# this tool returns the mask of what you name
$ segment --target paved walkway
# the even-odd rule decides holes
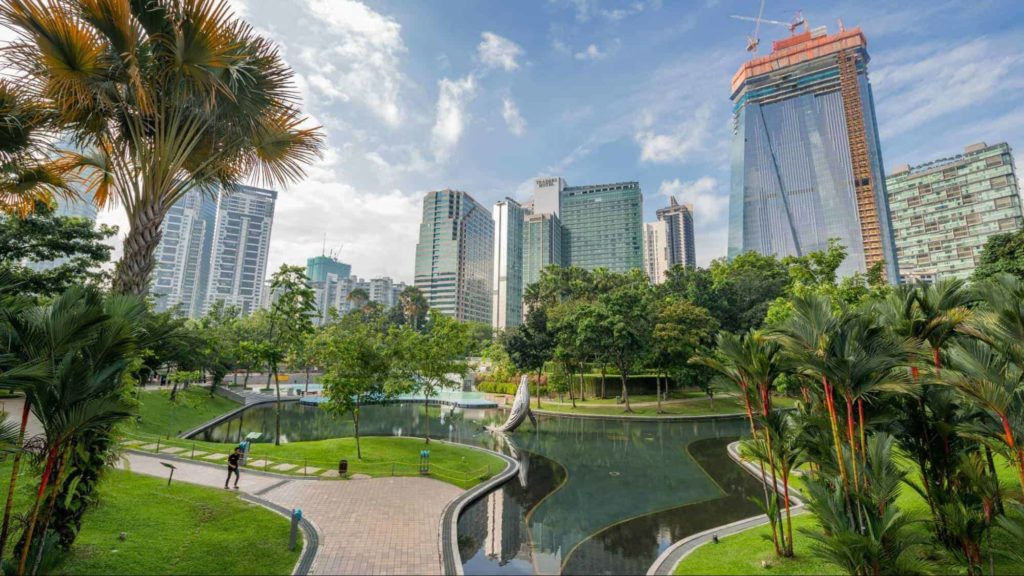
[[[461,489],[440,481],[426,478],[404,477],[340,481],[300,480],[282,476],[247,474],[243,471],[239,490],[255,495],[287,509],[301,508],[304,516],[317,528],[320,543],[310,574],[442,574],[439,544],[440,519],[447,504],[462,493]],[[176,467],[174,479],[222,489],[227,468],[182,461],[173,461],[136,453],[126,453],[127,467],[135,472],[167,478],[167,470],[160,462],[171,461]]]

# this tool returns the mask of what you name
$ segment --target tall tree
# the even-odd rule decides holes
[[[980,261],[976,267],[973,276],[977,280],[983,280],[994,276],[1000,273],[1007,273],[1024,280],[1024,230],[1019,230],[1015,232],[1010,232],[990,236],[982,250]]]
[[[451,386],[450,375],[464,376],[467,370],[465,359],[470,346],[467,326],[450,317],[432,311],[430,318],[430,329],[424,333],[417,332],[409,328],[402,329],[399,333],[395,351],[399,364],[399,370],[412,380],[425,399],[425,442],[429,444],[430,440],[430,399],[436,396],[438,390]]]
[[[654,323],[652,331],[651,352],[651,361],[665,378],[667,394],[668,375],[677,375],[685,368],[698,348],[712,345],[714,334],[718,331],[717,322],[706,310],[678,297],[667,297],[654,302]],[[661,412],[662,392],[659,385],[658,394],[658,412]],[[713,398],[713,392],[708,388],[709,398]]]
[[[607,333],[609,357],[619,371],[622,390],[622,396],[626,412],[631,412],[627,382],[631,374],[649,349],[654,321],[649,286],[641,273],[625,284],[601,295],[597,300],[597,306],[607,318]]]
[[[268,317],[268,334],[264,348],[264,361],[268,370],[268,387],[272,377],[277,397],[275,420],[275,446],[280,443],[281,394],[278,370],[288,353],[296,349],[313,329],[312,319],[315,314],[315,291],[310,287],[303,267],[283,264],[272,276],[270,288],[273,300]]]
[[[554,338],[549,328],[546,308],[535,306],[530,309],[523,324],[519,326],[504,332],[502,338],[502,343],[510,359],[517,369],[524,373],[536,372],[536,394],[537,409],[541,408],[541,388],[542,374],[545,363],[552,358],[554,343]]]
[[[419,330],[425,324],[427,312],[429,311],[429,306],[424,295],[420,289],[414,286],[408,286],[402,290],[399,296],[399,305],[403,314],[404,321],[415,330]]]
[[[142,295],[147,291],[163,219],[169,208],[194,187],[213,195],[217,184],[227,191],[251,178],[272,187],[301,179],[305,165],[319,153],[323,138],[320,130],[301,127],[304,121],[297,107],[292,74],[273,44],[234,16],[224,0],[79,0],[55,3],[38,0],[10,0],[0,6],[0,21],[18,37],[2,54],[3,66],[13,70],[30,101],[43,103],[54,124],[85,149],[83,153],[67,151],[64,156],[74,166],[92,168],[91,186],[99,206],[120,205],[126,210],[130,226],[124,245],[124,254],[115,271],[113,286],[116,292]]]

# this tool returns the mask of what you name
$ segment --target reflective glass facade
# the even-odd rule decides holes
[[[837,238],[850,254],[839,269],[840,276],[867,271],[865,236],[871,234],[890,281],[898,278],[896,253],[892,235],[871,91],[867,75],[868,56],[859,30],[828,36],[819,30],[777,45],[772,55],[745,65],[734,80],[734,104],[728,252],[730,258],[748,250],[782,257],[826,249],[829,238]],[[843,57],[850,61],[849,86],[844,86],[840,68]],[[874,219],[864,226],[865,202]],[[855,164],[863,174],[855,179]],[[868,198],[857,197],[870,189]],[[847,110],[853,102],[859,109]]]
[[[643,267],[643,250],[642,193],[638,182],[619,183],[584,186],[570,186],[562,189],[560,215],[562,227],[562,260],[567,264],[588,269],[605,268],[613,272],[622,272]]]
[[[416,252],[415,284],[424,294],[429,306],[457,319],[491,324],[494,224],[490,213],[465,192],[450,190],[428,192],[423,201],[423,215]]]
[[[562,228],[559,218],[553,214],[534,214],[526,217],[523,232],[523,285],[527,286],[539,281],[542,269],[550,265],[563,266],[562,249],[563,245]]]
[[[161,240],[154,254],[155,264],[150,291],[153,296],[155,309],[160,312],[176,308],[181,315],[196,318],[201,316],[206,297],[217,212],[217,202],[214,195],[195,189],[189,192],[169,209],[161,226]]]
[[[980,258],[982,249],[989,237],[995,234],[1015,231],[1024,227],[1020,197],[1011,149],[1007,143],[991,146],[973,145],[962,155],[914,167],[902,166],[886,179],[901,277],[904,281],[933,280],[946,277],[965,278],[970,276]]]
[[[322,282],[326,281],[329,275],[333,275],[337,278],[347,278],[351,273],[351,266],[326,255],[322,255],[307,259],[306,275],[311,282]]]
[[[523,231],[526,212],[516,201],[508,198],[495,204],[492,211],[495,229],[493,293],[492,302],[492,327],[501,329],[521,324],[523,313],[522,305],[523,283]]]

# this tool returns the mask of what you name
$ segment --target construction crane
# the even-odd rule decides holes
[[[795,34],[798,27],[803,27],[803,32],[807,31],[807,23],[801,12],[797,11],[792,21],[788,22],[762,18],[764,7],[764,1],[762,0],[758,18],[734,15],[729,16],[734,19],[755,22],[754,36],[748,38],[748,43],[747,52],[756,53],[759,42],[759,27],[762,22],[764,23],[780,25],[788,28],[791,34]]]

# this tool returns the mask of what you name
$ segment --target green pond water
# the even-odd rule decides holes
[[[431,437],[496,449],[519,459],[521,475],[468,507],[459,519],[458,538],[465,574],[642,574],[667,546],[684,536],[759,513],[747,496],[761,493],[758,483],[728,458],[725,447],[748,427],[744,420],[693,422],[649,422],[541,416],[535,429],[529,422],[511,435],[496,435],[485,428],[504,419],[506,413],[496,410],[463,409],[408,403],[363,407],[360,432],[365,435],[420,436],[429,417]],[[351,422],[335,417],[316,407],[287,403],[282,412],[282,441],[304,441],[351,435]],[[275,425],[273,405],[258,406],[196,436],[204,440],[235,442],[257,431],[263,441],[272,441]]]

